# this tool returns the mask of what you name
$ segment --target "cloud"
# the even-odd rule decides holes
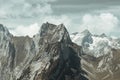
[[[101,34],[101,33],[105,33],[109,34],[113,32],[118,28],[119,20],[117,17],[110,13],[100,13],[99,15],[95,15],[89,14],[84,15],[82,19],[82,24],[81,22],[80,28],[81,30],[85,29],[89,29],[91,32]]]
[[[52,13],[51,4],[50,6],[49,2],[52,2],[56,0],[16,0],[18,1],[14,0],[0,0],[0,18],[5,18],[3,19],[9,18],[13,19],[14,18],[24,18],[35,17],[39,17],[40,15],[43,16],[41,15],[51,14]]]
[[[105,7],[101,5],[97,7],[97,5],[90,5],[86,6],[92,9],[92,12],[88,14],[85,14],[83,10],[79,10],[82,5],[78,6],[77,6],[74,8],[72,8],[72,7],[66,10],[64,6],[64,10],[62,6],[62,13],[61,11],[60,13],[61,9],[59,8],[55,8],[55,5],[51,5],[50,1],[51,2],[57,2],[56,4],[62,1],[52,0],[16,0],[0,0],[0,22],[4,24],[2,25],[7,25],[8,29],[10,26],[10,32],[14,34],[15,35],[24,35],[22,36],[28,35],[32,36],[38,32],[42,23],[47,22],[53,23],[54,24],[58,24],[56,25],[63,23],[67,27],[70,32],[81,31],[87,28],[92,32],[94,33],[98,33],[99,34],[105,32],[103,33],[111,34],[109,33],[117,34],[120,32],[119,30],[120,28],[118,27],[119,19],[114,15],[113,14],[115,13],[109,13],[110,12],[111,11],[107,11],[106,10],[106,7],[105,10],[105,11],[99,12],[97,14],[97,10],[96,13],[93,8],[97,8],[95,10],[99,8],[100,10],[101,6]],[[66,14],[63,10],[70,11],[70,13],[68,14]],[[58,9],[59,11],[57,12],[61,14],[59,15],[55,15],[57,11]],[[83,5],[82,9],[84,9],[85,8],[85,5]],[[78,14],[78,12],[83,12],[82,14]],[[115,10],[119,12],[119,10],[117,9]],[[74,2],[71,0],[69,1],[72,1],[71,4]],[[102,13],[105,12],[109,12],[108,13]],[[68,3],[68,0],[67,1],[66,3]],[[86,9],[85,9],[85,10],[89,11]],[[62,3],[64,3],[63,1]],[[76,3],[78,3],[77,1]],[[115,12],[114,10],[113,12]],[[76,11],[73,11],[74,10]],[[81,17],[82,16],[84,17]],[[118,33],[115,33],[116,32]]]
[[[28,26],[24,26],[22,25],[15,28],[9,31],[14,35],[17,36],[24,36],[29,35],[31,37],[36,34],[37,34],[40,28],[41,27],[37,24],[39,23],[35,23],[33,24],[32,24]]]
[[[70,22],[70,18],[69,20],[68,16],[64,15],[57,15],[57,16],[53,14],[53,10],[51,6],[50,2],[54,2],[57,0],[17,0],[19,1],[13,0],[0,0],[0,21],[5,24],[2,25],[7,25],[7,26],[10,30],[10,31],[13,35],[20,36],[24,36],[29,35],[31,37],[37,33],[38,33],[39,30],[41,25],[46,22],[52,23],[57,25],[63,23],[66,25],[64,26],[69,26]]]
[[[29,35],[31,37],[39,32],[40,29],[42,24],[47,22],[58,25],[62,23],[64,23],[65,26],[70,26],[71,21],[67,16],[63,15],[61,16],[47,16],[40,20],[40,22],[38,22],[31,24],[27,26],[22,25],[20,26],[15,27],[11,29],[10,30],[11,33],[16,36],[24,36]]]
[[[71,20],[68,16],[64,15],[60,15],[62,16],[47,16],[42,19],[42,23],[48,22],[54,24],[58,25],[62,23],[66,26],[66,29],[69,25],[70,27],[71,21]]]
[[[25,25],[14,27],[14,29],[11,29],[10,32],[14,35],[20,36],[24,36],[29,35],[31,37],[36,34],[37,34],[42,24],[47,22],[52,23],[57,25],[63,23],[66,27],[68,30],[69,31],[74,32],[79,30],[80,31],[84,31],[82,30],[86,29],[90,30],[93,34],[97,34],[106,33],[107,35],[111,35],[112,34],[113,36],[119,33],[120,33],[119,28],[120,30],[119,25],[118,27],[120,21],[119,20],[116,16],[110,13],[102,13],[98,14],[87,14],[83,15],[82,19],[79,24],[77,24],[79,23],[75,24],[75,21],[69,17],[65,15],[57,16],[55,16],[51,15],[42,17],[39,21],[34,23],[34,22],[29,25],[25,26]]]

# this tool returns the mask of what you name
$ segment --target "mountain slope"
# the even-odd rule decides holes
[[[111,53],[108,54],[100,57],[98,58],[92,56],[86,55],[82,55],[82,59],[81,61],[83,70],[84,70],[86,71],[88,75],[86,76],[90,77],[87,79],[92,80],[119,80],[120,78],[120,49],[112,49]]]

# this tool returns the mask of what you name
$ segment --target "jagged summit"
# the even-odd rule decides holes
[[[108,36],[104,33],[103,33],[99,36],[102,37],[106,37]]]
[[[65,40],[67,40],[67,42],[71,42],[71,40],[68,32],[63,24],[57,25],[52,24],[47,22],[48,23],[44,23],[41,27],[40,32],[39,30],[40,37],[44,39],[44,41],[49,43],[50,41],[50,43],[53,42],[54,43],[58,41],[60,42],[61,41],[64,39]]]
[[[5,31],[5,30],[2,24],[0,24],[0,31]]]
[[[6,27],[1,24],[0,25],[0,33],[2,37],[3,35],[6,36],[12,36],[12,35],[8,30]]]
[[[4,43],[3,42],[11,39],[12,35],[8,30],[6,27],[1,24],[0,25],[0,45]]]
[[[8,29],[6,27],[1,24],[0,25],[0,32],[8,32],[9,33]]]
[[[85,30],[81,32],[81,34],[88,35],[92,35],[88,29],[85,29]]]

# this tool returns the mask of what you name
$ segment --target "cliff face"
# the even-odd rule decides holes
[[[0,69],[0,79],[3,80],[88,80],[82,75],[85,75],[85,73],[81,68],[80,57],[82,52],[82,48],[73,43],[72,42],[66,29],[64,25],[62,24],[58,25],[54,25],[49,23],[44,23],[41,28],[38,34],[33,37],[34,38],[29,38],[28,36],[24,37],[18,37],[12,36],[6,28],[1,25],[0,26]]]

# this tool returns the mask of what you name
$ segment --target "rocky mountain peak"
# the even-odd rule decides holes
[[[5,30],[2,24],[0,24],[0,31],[5,31]]]
[[[12,36],[6,27],[1,24],[0,25],[0,39],[2,39],[6,38],[7,40],[10,39],[11,35]]]
[[[81,32],[81,34],[88,35],[92,35],[88,29],[85,29],[85,30]]]
[[[10,34],[7,28],[1,24],[0,25],[0,32],[5,32]]]
[[[102,37],[106,37],[108,36],[104,33],[103,32],[100,36],[100,37],[104,38]]]
[[[41,27],[40,31],[39,32],[41,38],[47,43],[52,43],[59,42],[63,40],[67,40],[67,42],[71,42],[70,36],[69,36],[68,32],[63,24],[57,25],[51,24],[47,22],[48,23],[44,23]]]

